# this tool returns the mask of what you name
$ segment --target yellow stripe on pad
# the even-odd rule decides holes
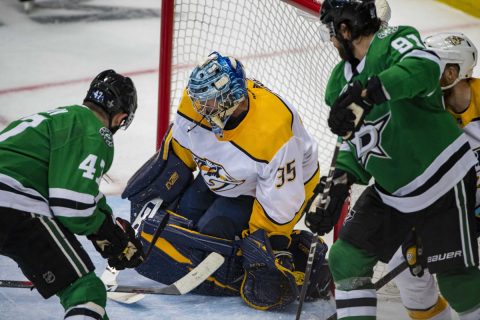
[[[192,265],[192,261],[182,254],[169,242],[163,238],[158,238],[155,244],[155,246],[164,252],[173,259],[179,263],[188,264]],[[152,242],[153,236],[142,231],[140,236],[150,243]]]

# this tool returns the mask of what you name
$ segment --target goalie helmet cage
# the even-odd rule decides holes
[[[161,143],[163,135],[175,113],[192,69],[213,51],[235,57],[243,63],[247,77],[256,79],[290,103],[298,110],[306,128],[315,138],[319,145],[319,159],[322,172],[327,172],[335,140],[327,125],[328,108],[324,102],[324,93],[330,72],[339,59],[338,54],[331,44],[321,42],[319,31],[319,17],[320,5],[313,0],[265,0],[259,1],[247,0],[163,0],[161,7],[161,25],[157,135],[157,149]]]

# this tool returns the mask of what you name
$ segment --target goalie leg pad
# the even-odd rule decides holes
[[[315,253],[310,277],[305,298],[305,301],[313,301],[317,299],[329,299],[329,295],[333,290],[333,279],[326,258],[325,258],[328,247],[321,238],[318,241],[317,248]],[[301,283],[296,282],[299,286],[303,285],[303,281],[311,243],[314,235],[310,232],[305,230],[294,230],[291,237],[292,241],[289,250],[293,255],[295,267],[295,273],[300,273]]]
[[[243,300],[250,306],[256,309],[263,310],[269,310],[282,308],[295,301],[298,295],[298,290],[293,272],[287,267],[279,262],[279,255],[275,255],[271,247],[270,242],[264,230],[258,230],[242,240],[241,245],[244,260],[243,264],[245,271],[241,287],[241,295]]]
[[[136,269],[141,275],[164,284],[171,284],[188,273],[201,262],[202,262],[209,253],[214,252],[221,254],[225,257],[225,262],[216,272],[203,283],[192,291],[192,293],[217,296],[234,296],[239,294],[240,282],[243,272],[240,256],[236,254],[237,250],[236,244],[232,241],[206,235],[190,229],[192,221],[170,211],[160,210],[154,218],[148,218],[140,227],[141,240],[145,248],[149,247],[154,233],[162,219],[162,215],[169,214],[169,222],[158,239],[147,260]]]

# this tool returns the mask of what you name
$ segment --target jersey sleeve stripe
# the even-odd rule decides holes
[[[411,51],[404,55],[401,59],[401,61],[405,59],[410,57],[421,58],[430,60],[438,65],[440,69],[440,71],[442,71],[440,59],[439,60],[438,56],[433,53],[428,51],[420,50],[416,49]]]
[[[50,188],[49,191],[49,195],[50,199],[55,198],[61,198],[84,203],[93,203],[94,201],[94,196],[88,194],[61,188]]]
[[[58,188],[49,188],[50,197],[49,202],[54,215],[58,216],[67,217],[86,217],[90,216],[94,213],[97,203],[98,199],[91,195],[70,190],[66,189]],[[100,192],[99,197],[103,196]]]
[[[42,215],[51,216],[51,211],[48,205],[48,201],[39,193],[35,190],[23,186],[20,182],[15,179],[3,174],[0,174],[0,207],[6,207],[28,212],[33,212]]]
[[[33,189],[25,187],[18,181],[15,179],[9,176],[2,174],[0,174],[0,189],[12,192],[23,195],[36,200],[47,202],[46,198],[42,196],[39,192]]]

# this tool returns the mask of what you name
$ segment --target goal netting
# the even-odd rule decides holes
[[[213,51],[217,51],[224,55],[231,55],[241,61],[245,68],[247,77],[256,79],[291,103],[298,110],[307,129],[316,139],[319,145],[320,163],[322,171],[325,175],[331,160],[335,139],[329,130],[326,122],[328,110],[324,102],[324,91],[331,70],[337,61],[338,55],[330,44],[325,44],[320,41],[318,29],[320,23],[318,17],[314,15],[321,7],[312,0],[301,0],[285,2],[278,0],[247,1],[243,0],[176,0],[173,6],[173,46],[170,98],[163,108],[170,109],[170,117],[173,117],[189,75],[196,64],[204,60],[207,55]],[[302,7],[310,13],[296,7]]]
[[[248,78],[255,78],[287,100],[298,110],[307,129],[315,138],[319,146],[319,159],[321,172],[324,176],[328,173],[336,137],[329,131],[327,124],[328,109],[324,101],[324,92],[331,70],[338,61],[338,54],[331,44],[322,42],[320,38],[318,14],[321,6],[313,0],[292,0],[288,1],[274,0],[163,0],[162,9],[162,40],[160,74],[160,96],[159,101],[161,112],[159,118],[172,120],[192,69],[210,53],[214,51],[233,56],[242,62]],[[382,266],[376,268],[375,280],[384,274]],[[158,142],[162,139],[164,127],[159,131]],[[170,48],[172,53],[170,61],[169,54]]]

